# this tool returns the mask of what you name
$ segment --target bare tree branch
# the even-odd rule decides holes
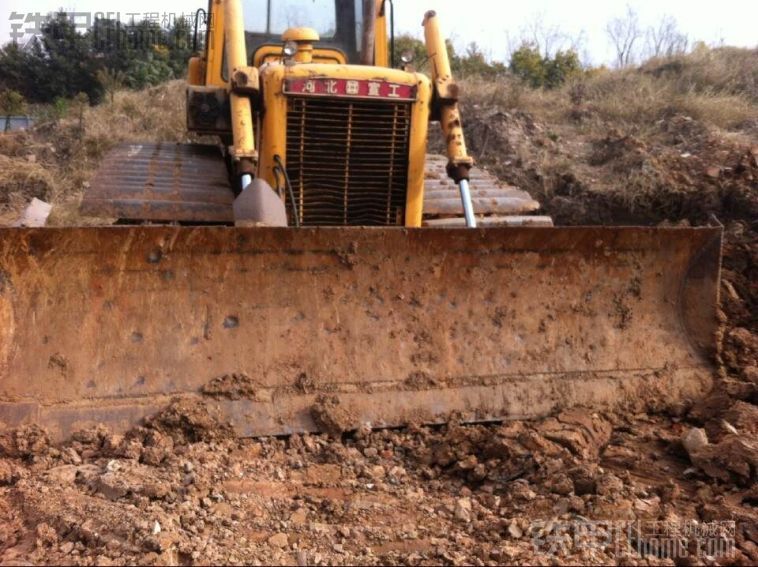
[[[687,51],[689,41],[687,36],[679,31],[677,20],[672,16],[666,15],[661,20],[657,26],[648,28],[646,36],[647,48],[647,55],[650,57],[665,57],[683,53]]]
[[[506,32],[507,49],[509,57],[523,45],[533,45],[544,58],[553,58],[558,51],[569,51],[580,52],[586,44],[586,35],[583,29],[579,34],[573,36],[565,32],[559,24],[548,24],[542,11],[534,15],[527,23],[520,28],[518,35],[514,37]]]
[[[532,41],[540,48],[544,57],[549,57],[556,51],[566,42],[567,36],[558,25],[553,25],[546,23],[543,13],[538,13],[531,21],[527,23],[527,29]]]
[[[638,15],[630,5],[626,6],[626,14],[622,17],[612,19],[606,26],[606,31],[616,51],[616,65],[621,68],[626,67],[633,63],[635,59],[635,46],[643,35],[642,31],[640,27]]]

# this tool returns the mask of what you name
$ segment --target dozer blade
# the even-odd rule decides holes
[[[472,421],[540,416],[577,404],[602,409],[674,404],[700,396],[710,387],[716,339],[721,230],[717,228],[559,228],[513,227],[482,229],[302,229],[202,227],[107,227],[99,228],[0,229],[0,420],[9,426],[32,422],[46,427],[58,440],[78,429],[102,422],[120,432],[165,406],[173,398],[204,399],[242,435],[253,436],[319,430],[325,422],[323,408],[336,410],[346,429],[366,422],[379,426],[458,419]],[[209,384],[229,386],[213,399],[202,394]],[[233,384],[245,374],[250,381],[237,391]]]

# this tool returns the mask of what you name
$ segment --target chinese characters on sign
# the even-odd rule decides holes
[[[397,100],[411,101],[416,99],[416,87],[412,85],[407,85],[378,80],[359,80],[316,78],[310,79],[306,78],[286,79],[284,93],[291,94],[321,96],[330,96],[339,95],[366,98],[383,98]]]

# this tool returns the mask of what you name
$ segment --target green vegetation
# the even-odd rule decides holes
[[[394,60],[397,66],[401,65],[401,57],[408,53],[411,56],[412,64],[418,71],[425,71],[428,67],[428,59],[426,49],[424,42],[410,35],[401,35],[395,38],[394,51]]]
[[[452,45],[448,40],[447,44],[450,57],[452,70],[458,76],[464,77],[473,76],[479,76],[487,78],[493,78],[505,75],[507,68],[503,63],[495,61],[488,61],[483,53],[477,44],[473,42],[468,45],[464,54],[456,54]]]
[[[30,102],[53,103],[60,98],[70,99],[84,92],[92,104],[99,103],[107,92],[112,100],[112,92],[122,85],[131,88],[140,88],[161,83],[184,75],[191,52],[191,31],[189,23],[181,19],[169,30],[162,29],[157,23],[146,21],[127,25],[111,20],[97,20],[92,29],[83,34],[77,32],[73,22],[62,11],[42,25],[40,37],[25,49],[12,42],[0,49],[0,90],[12,90],[20,93]]]
[[[508,70],[503,63],[495,61],[488,61],[485,55],[481,50],[477,43],[473,42],[468,45],[464,53],[460,54],[456,52],[455,48],[451,41],[447,39],[446,44],[453,74],[460,77],[478,76],[492,78],[505,75]],[[401,35],[395,39],[394,59],[397,65],[401,65],[401,56],[407,53],[412,55],[412,67],[421,72],[429,73],[428,56],[424,42],[409,35]]]
[[[478,77],[493,79],[510,75],[519,79],[532,88],[555,88],[582,74],[583,70],[577,52],[571,49],[558,51],[552,56],[543,56],[535,43],[525,42],[512,54],[509,66],[501,62],[488,60],[476,42],[469,43],[464,53],[457,53],[452,43],[448,39],[447,47],[453,73],[459,78]],[[401,55],[408,53],[412,55],[413,62],[412,66],[419,71],[428,72],[428,58],[424,42],[409,35],[402,35],[395,39],[395,61],[400,65]]]
[[[10,124],[11,116],[21,114],[25,111],[26,104],[23,96],[15,90],[6,90],[1,92],[0,93],[0,114],[5,116],[4,132],[10,131]]]
[[[511,61],[509,67],[511,72],[517,77],[534,88],[538,88],[544,86],[546,71],[542,56],[536,46],[532,44],[525,43],[512,54]]]

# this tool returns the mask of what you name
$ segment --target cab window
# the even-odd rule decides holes
[[[337,22],[336,5],[334,0],[288,0],[284,1],[266,0],[247,0],[244,11],[245,25],[246,31],[253,33],[279,36],[289,28],[298,27],[309,27],[315,29],[323,39],[330,39],[335,37],[337,30]]]
[[[265,44],[280,44],[282,34],[290,27],[311,27],[320,34],[320,46],[338,49],[343,52],[349,62],[358,62],[361,42],[359,34],[362,30],[362,0],[243,0],[244,23],[248,56],[252,58],[257,48]]]

